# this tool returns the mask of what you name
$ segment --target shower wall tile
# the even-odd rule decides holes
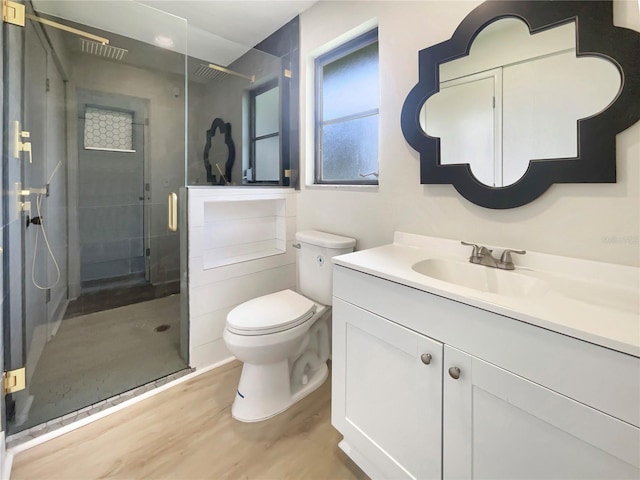
[[[127,259],[143,256],[144,252],[142,239],[134,239],[136,249],[132,248],[131,241],[127,239],[120,240],[93,242],[88,242],[82,245],[82,263],[93,263]]]
[[[223,344],[222,336],[228,312],[237,305],[253,298],[296,286],[296,250],[290,247],[295,234],[295,193],[292,189],[251,187],[239,188],[217,188],[189,187],[188,266],[190,335],[190,365],[198,369],[226,359],[231,355]],[[282,253],[239,262],[233,262],[206,269],[206,257],[217,247],[219,254],[226,251],[231,257],[242,249],[246,249],[248,236],[282,249]],[[281,230],[281,236],[275,234]]]
[[[96,263],[81,263],[81,277],[84,281],[88,281],[109,278],[128,275],[130,272],[130,263],[128,259],[126,260],[121,260]]]
[[[137,238],[130,238],[129,241],[129,255],[133,257],[140,254],[140,252],[144,252],[144,240],[141,236]]]
[[[151,229],[152,235],[166,235],[171,233],[168,228],[168,214],[167,199],[165,198],[162,203],[155,203],[151,204],[149,213],[150,215]]]
[[[135,256],[135,254],[130,255],[129,240],[125,239],[121,240],[108,241],[102,242],[103,255],[104,261],[116,259],[125,259],[131,256]],[[137,252],[138,256],[141,252]]]
[[[165,235],[152,236],[150,239],[151,258],[150,256],[151,266],[151,284],[164,283],[168,281],[175,281],[179,280],[179,273],[180,259],[179,255],[180,249],[180,239],[178,234],[172,232]]]
[[[80,207],[78,210],[80,229],[80,236],[82,243],[96,241],[101,241],[115,239],[127,239],[133,237],[141,237],[143,234],[143,228],[141,210],[139,205],[107,206],[97,207]]]
[[[130,273],[140,273],[145,271],[145,257],[135,257],[130,259]]]

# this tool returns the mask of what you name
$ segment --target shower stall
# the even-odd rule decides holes
[[[180,307],[180,248],[180,234],[167,226],[167,197],[186,185],[185,173],[187,105],[186,20],[134,2],[27,1],[24,26],[4,24],[4,102],[3,177],[4,370],[23,370],[27,388],[7,395],[4,428],[10,435],[88,408],[104,405],[117,396],[188,368],[188,353],[182,347],[186,330]],[[146,29],[135,23],[144,17]]]
[[[194,33],[184,19],[134,1],[27,0],[23,26],[3,23],[3,90],[2,235],[4,370],[23,372],[26,387],[3,396],[2,421],[10,439],[29,434],[32,427],[45,430],[122,401],[123,396],[145,391],[168,377],[189,371],[189,335],[186,215],[187,186],[287,185],[289,115],[281,114],[291,107],[281,92],[296,94],[290,87],[292,50],[287,58],[266,53],[269,49],[238,46],[225,50],[232,42],[201,30]],[[182,214],[176,218],[176,198]]]

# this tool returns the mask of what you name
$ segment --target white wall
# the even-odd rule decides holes
[[[421,185],[419,181],[419,155],[406,142],[400,129],[400,114],[405,97],[418,80],[418,51],[450,38],[457,25],[480,2],[422,1],[357,1],[353,2],[320,2],[301,15],[301,164],[303,179],[312,166],[313,149],[312,70],[313,57],[336,45],[335,38],[354,36],[353,31],[366,23],[379,25],[380,83],[380,184],[378,189],[310,188],[302,185],[298,200],[298,230],[313,228],[355,237],[359,249],[390,243],[395,230],[511,247],[630,265],[640,265],[640,161],[640,123],[617,136],[617,184],[557,184],[532,203],[515,209],[493,210],[480,207],[466,201],[449,185]],[[618,1],[614,2],[615,24],[640,30],[640,18],[637,1]]]
[[[188,187],[189,223],[188,275],[189,279],[189,365],[199,369],[231,357],[222,338],[227,315],[231,309],[247,300],[288,288],[296,289],[295,250],[291,246],[295,238],[296,205],[294,190],[285,188],[229,187]],[[268,256],[206,269],[206,255],[211,246],[218,246],[219,237],[225,235],[224,244],[233,252],[234,246],[246,244],[246,203],[251,201],[266,204],[266,209],[255,208],[255,220],[270,220],[275,215],[271,207],[274,199],[279,206],[276,210],[276,222],[285,224],[287,241],[279,246],[285,253],[276,254],[272,251],[267,252]],[[238,218],[236,230],[229,218],[221,225],[221,211],[225,214],[232,213]],[[214,205],[221,202],[235,202],[238,208],[217,209]],[[215,231],[216,224],[225,230],[218,236]],[[261,239],[263,235],[256,229],[255,235]]]

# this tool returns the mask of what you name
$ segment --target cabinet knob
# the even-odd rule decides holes
[[[428,353],[423,353],[420,358],[421,358],[422,363],[426,364],[424,365],[428,365],[430,364],[432,359],[432,355]]]
[[[450,367],[448,371],[451,378],[456,379],[456,380],[459,379],[461,371],[460,372],[460,368],[456,367]]]

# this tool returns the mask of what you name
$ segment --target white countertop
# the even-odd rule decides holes
[[[515,297],[486,292],[439,280],[412,270],[414,264],[429,259],[445,259],[452,262],[467,262],[472,248],[460,245],[459,241],[396,232],[393,244],[334,257],[333,263],[404,285],[503,315],[547,329],[635,356],[640,358],[640,268],[530,252],[523,256],[514,256],[515,270],[500,275],[516,274],[541,279],[547,287],[528,296]],[[502,247],[487,246],[500,253]],[[491,268],[480,265],[471,265],[479,269]]]

